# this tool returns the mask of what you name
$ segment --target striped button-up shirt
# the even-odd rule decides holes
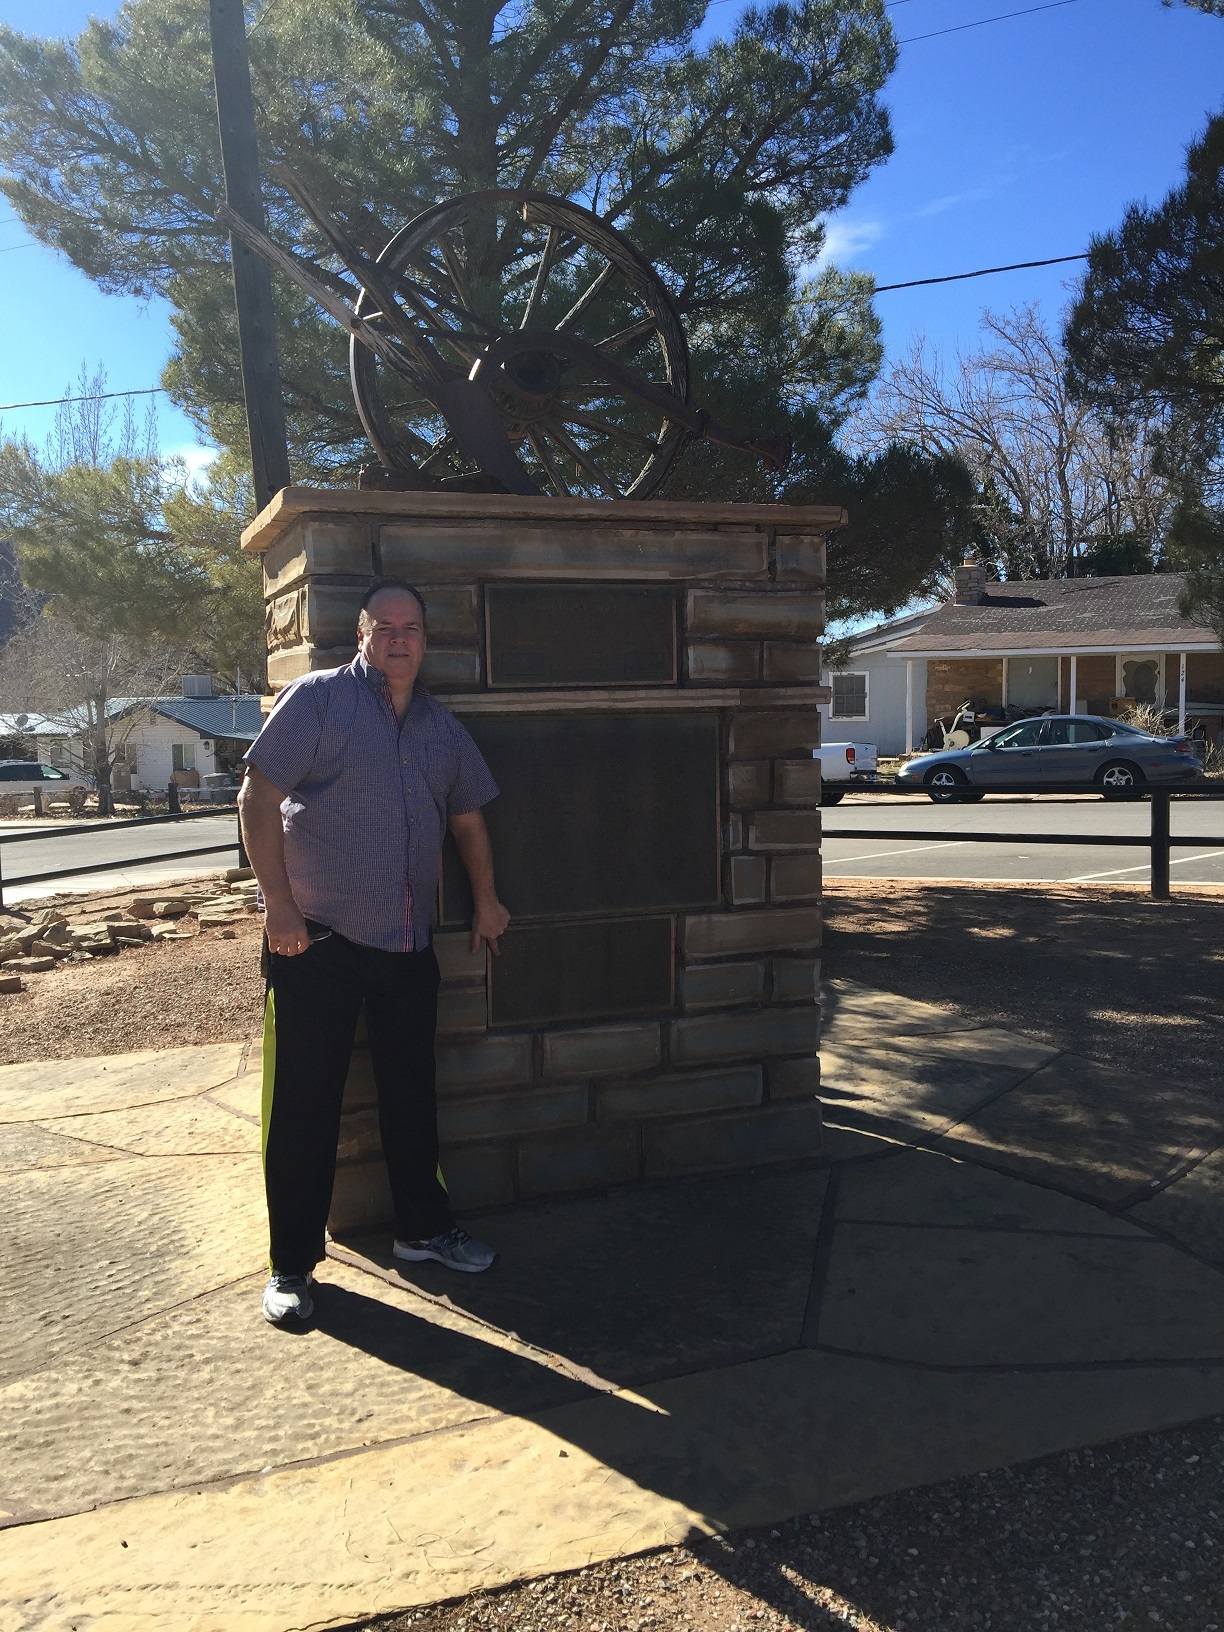
[[[397,721],[385,677],[359,654],[350,666],[304,676],[284,689],[245,759],[284,794],[285,861],[293,897],[300,911],[357,943],[387,951],[423,950],[430,944],[442,846],[448,818],[477,809],[498,795],[498,787],[468,732],[419,682],[402,725]]]

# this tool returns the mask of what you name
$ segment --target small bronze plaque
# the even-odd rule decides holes
[[[676,600],[673,588],[656,586],[501,584],[486,588],[486,607],[490,686],[506,689],[557,686],[667,684],[676,680]]]
[[[617,716],[468,716],[464,721],[488,763],[502,794],[484,809],[493,844],[498,894],[515,918],[671,909],[715,904],[719,901],[718,715],[706,712]],[[442,921],[448,925],[470,921],[472,906],[466,873],[450,840],[443,852]]]
[[[501,956],[490,960],[490,1019],[493,1026],[599,1019],[667,1012],[674,1007],[672,919],[659,917],[511,927],[501,941]]]

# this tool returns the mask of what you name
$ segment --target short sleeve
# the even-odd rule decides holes
[[[456,744],[457,768],[455,777],[447,794],[447,816],[466,814],[478,809],[498,796],[500,790],[476,744],[463,726],[456,722]]]
[[[256,769],[284,794],[290,793],[307,778],[316,758],[322,730],[322,690],[317,684],[299,681],[282,692],[258,737],[244,756],[245,762]]]

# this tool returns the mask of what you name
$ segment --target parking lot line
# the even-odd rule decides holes
[[[1087,875],[1077,875],[1064,882],[1083,882],[1135,871],[1147,871],[1150,867],[1150,860],[1144,863],[1129,867],[1112,869]],[[1197,851],[1189,855],[1170,859],[1170,866],[1185,864],[1192,862],[1216,858],[1224,855],[1224,850],[1214,851]]]
[[[869,859],[887,858],[892,856],[921,851],[928,851],[961,846],[970,841],[947,841],[868,853],[864,855],[849,857],[843,857],[825,863],[825,871],[834,866],[854,864]]]

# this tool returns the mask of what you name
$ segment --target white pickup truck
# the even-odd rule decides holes
[[[833,805],[839,802],[856,782],[873,782],[877,780],[878,754],[874,744],[842,742],[826,744],[812,751],[812,755],[821,765],[821,805]]]

